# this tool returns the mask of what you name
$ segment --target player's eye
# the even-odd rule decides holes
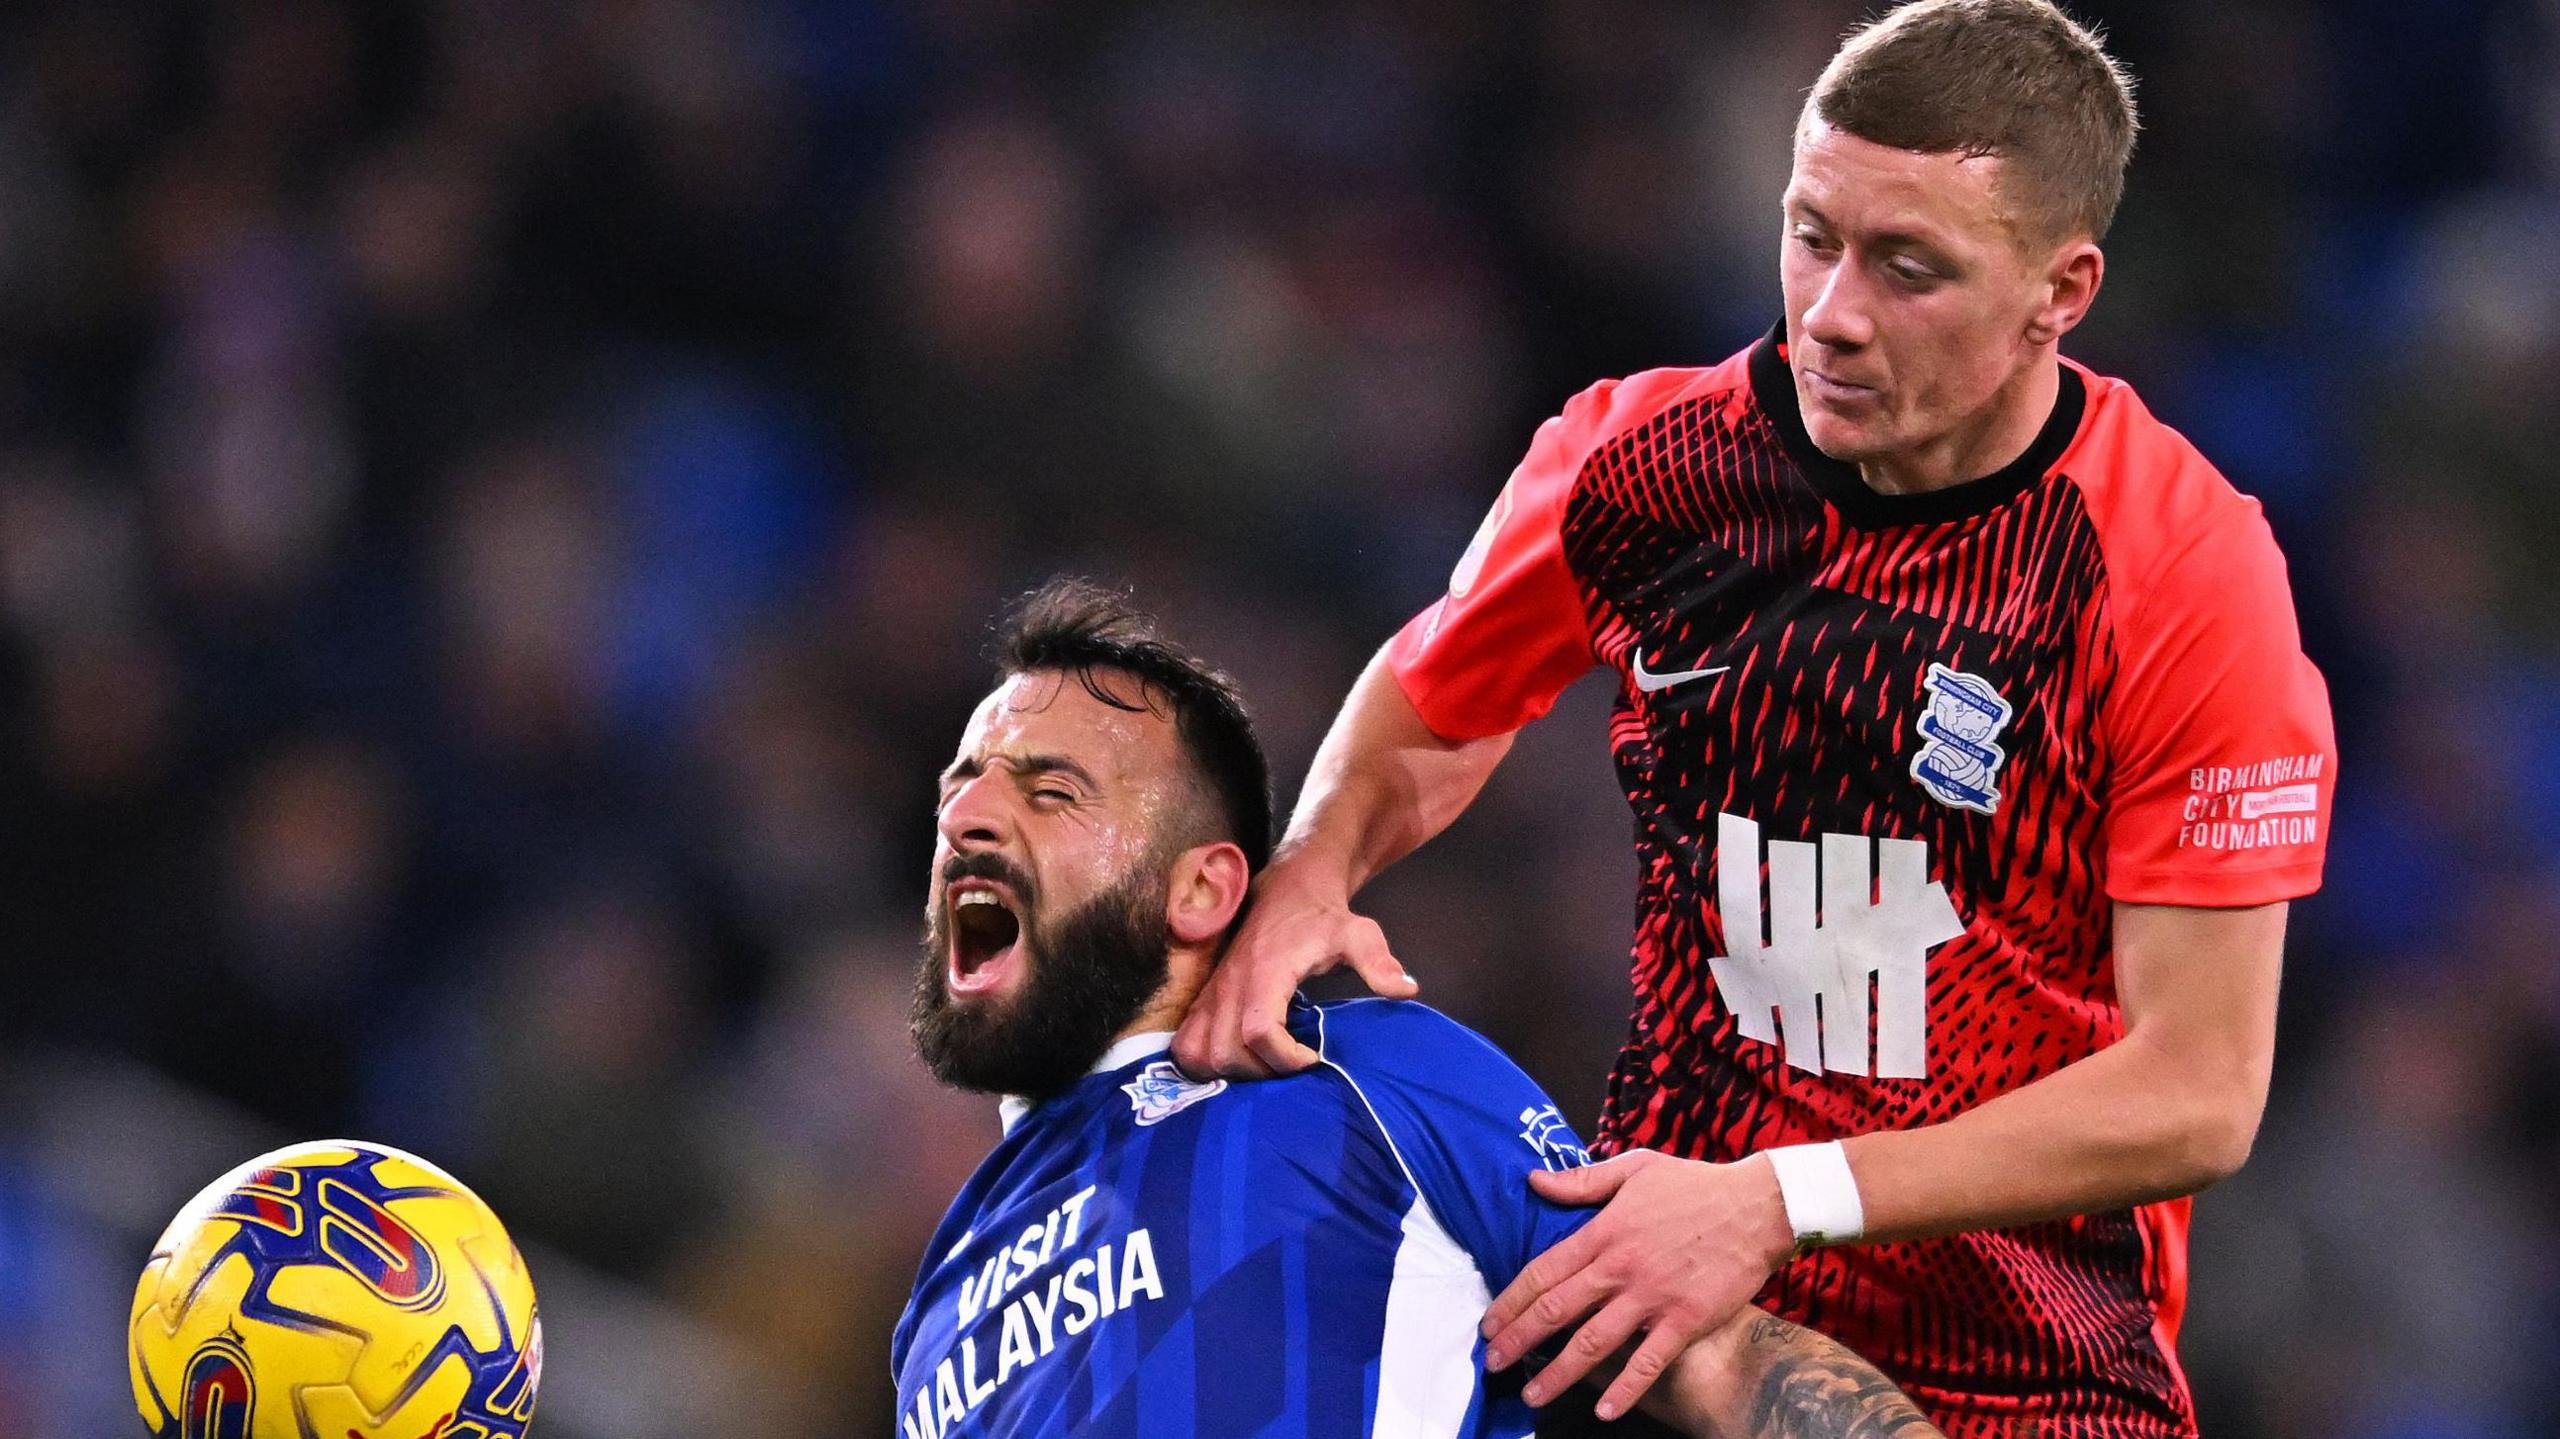
[[[1794,230],[1794,238],[1804,249],[1817,254],[1829,254],[1836,248],[1828,237],[1808,227],[1800,226]]]
[[[1887,266],[1888,272],[1897,280],[1910,287],[1926,287],[1941,278],[1935,271],[1924,264],[1906,257],[1893,260]]]
[[[1034,800],[1047,804],[1060,805],[1074,802],[1075,796],[1072,791],[1056,786],[1041,786],[1032,791]]]

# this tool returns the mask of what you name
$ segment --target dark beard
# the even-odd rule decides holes
[[[1050,925],[1036,918],[1039,905],[1029,877],[997,855],[960,856],[945,864],[943,881],[969,877],[996,879],[1011,887],[1022,908],[1018,955],[1028,966],[1013,994],[955,1004],[944,982],[950,942],[947,905],[936,902],[929,911],[910,1028],[920,1059],[941,1082],[969,1090],[1042,1099],[1064,1091],[1084,1075],[1165,983],[1169,975],[1168,865],[1150,855],[1130,875]]]

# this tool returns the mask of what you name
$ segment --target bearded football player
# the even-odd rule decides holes
[[[1005,1135],[956,1199],[926,1254],[892,1352],[905,1439],[1261,1435],[1511,1439],[1530,1427],[1517,1376],[1486,1374],[1477,1323],[1491,1294],[1540,1249],[1590,1219],[1527,1189],[1526,1174],[1588,1162],[1572,1132],[1532,1082],[1483,1039],[1419,1004],[1370,1000],[1294,1007],[1291,1022],[1322,1062],[1302,1075],[1249,1087],[1186,1080],[1164,1056],[1174,1026],[1210,971],[1270,839],[1263,753],[1234,690],[1114,596],[1069,582],[1035,594],[1008,633],[1003,681],[978,707],[944,776],[913,1032],[924,1062],[948,1083],[1001,1095]],[[1765,1439],[1936,1439],[1908,1399],[1836,1342],[1756,1310],[1718,1328],[1687,1350],[1647,1406],[1692,1434]]]

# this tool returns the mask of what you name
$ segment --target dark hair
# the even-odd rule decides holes
[[[1203,788],[1220,809],[1218,833],[1239,845],[1255,873],[1268,861],[1271,847],[1271,800],[1266,757],[1251,720],[1231,678],[1168,640],[1155,619],[1125,595],[1077,578],[1059,576],[1021,598],[1009,611],[1000,630],[999,660],[1003,673],[1071,672],[1094,699],[1126,711],[1153,710],[1158,696],[1170,710],[1177,734]],[[1102,671],[1116,671],[1138,679],[1145,693],[1135,699],[1110,687]]]
[[[2030,238],[2059,240],[2077,232],[2103,239],[2121,199],[2138,123],[2129,75],[2105,50],[2099,37],[2045,0],[1919,0],[1853,32],[1817,79],[1807,109],[1833,128],[1880,145],[1916,152],[2002,156],[2014,181],[2012,195]]]

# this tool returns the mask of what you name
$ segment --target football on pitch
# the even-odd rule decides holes
[[[142,1273],[129,1322],[129,1373],[142,1418],[158,1439],[523,1439],[532,1419],[541,1365],[541,1332],[531,1280],[520,1255],[490,1208],[451,1175],[403,1151],[364,1142],[324,1141],[291,1146],[251,1161],[210,1184],[170,1223]]]

